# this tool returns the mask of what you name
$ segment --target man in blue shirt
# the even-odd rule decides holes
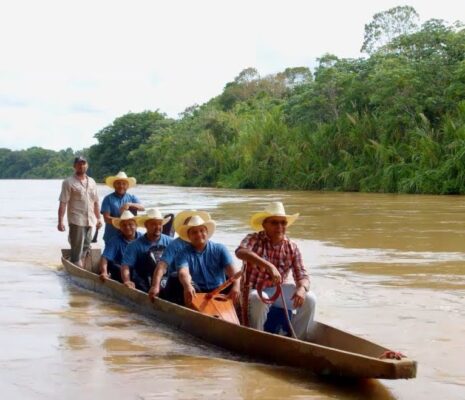
[[[136,179],[132,177],[127,177],[125,172],[120,171],[116,176],[108,176],[105,181],[106,185],[115,190],[114,192],[106,196],[102,202],[101,211],[103,215],[105,223],[105,230],[103,238],[106,245],[113,237],[118,236],[118,230],[112,226],[112,218],[118,218],[124,210],[129,210],[136,216],[138,211],[144,211],[144,207],[140,203],[139,199],[134,195],[127,193],[128,188],[134,187],[136,184]]]
[[[184,301],[186,305],[190,305],[197,292],[210,292],[222,284],[226,281],[226,273],[230,278],[237,272],[233,264],[233,260],[229,252],[224,245],[209,240],[213,234],[216,226],[215,221],[209,219],[205,221],[198,215],[194,215],[184,224],[177,228],[177,232],[181,239],[190,243],[185,249],[176,256],[175,263],[178,272],[178,276],[184,290]],[[228,295],[234,302],[238,299],[240,290],[240,278],[233,283]]]
[[[121,273],[121,264],[124,252],[130,242],[142,236],[142,234],[136,230],[137,228],[135,217],[129,210],[126,210],[122,213],[121,218],[113,218],[112,223],[115,228],[119,230],[118,235],[112,238],[105,246],[100,262],[100,279],[104,282],[110,278],[122,282]]]
[[[128,244],[123,256],[121,272],[123,282],[126,286],[148,292],[151,285],[151,281],[156,263],[160,260],[164,250],[174,238],[161,233],[163,226],[169,221],[170,217],[164,219],[159,209],[148,209],[146,215],[136,217],[137,226],[146,228],[146,234]]]
[[[161,259],[157,264],[152,280],[152,285],[149,291],[149,296],[152,300],[158,296],[166,300],[179,304],[183,304],[183,288],[179,281],[175,264],[175,260],[178,253],[182,252],[190,244],[179,237],[172,241],[163,253]],[[204,220],[210,220],[210,213],[203,211],[188,210],[179,212],[174,219],[173,224],[175,231],[182,225],[188,222],[194,215],[198,215]]]

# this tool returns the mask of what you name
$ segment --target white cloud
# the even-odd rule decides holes
[[[243,68],[254,67],[263,75],[280,71],[287,67],[306,65],[313,66],[314,60],[327,52],[343,57],[358,57],[363,38],[363,29],[374,13],[399,5],[398,1],[339,1],[313,2],[301,0],[236,1],[190,0],[154,1],[150,0],[116,1],[103,0],[59,1],[48,0],[36,1],[3,1],[0,12],[0,47],[3,51],[0,72],[0,146],[15,149],[37,146],[54,149],[87,147],[94,143],[93,135],[116,118],[130,111],[159,110],[173,117],[194,103],[200,104],[219,94],[227,82],[232,80]],[[416,8],[423,20],[434,17],[449,20],[465,20],[464,6],[459,2],[446,0],[439,3],[418,0],[407,3]]]

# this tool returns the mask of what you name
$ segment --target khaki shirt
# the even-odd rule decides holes
[[[74,175],[73,176],[64,180],[62,184],[62,190],[59,199],[59,201],[67,204],[67,213],[68,223],[80,226],[95,226],[97,221],[94,210],[95,203],[99,203],[96,183],[93,178],[87,176],[87,181],[83,182]]]

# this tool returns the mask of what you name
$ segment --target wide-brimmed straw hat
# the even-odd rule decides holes
[[[105,184],[111,188],[113,189],[114,187],[114,182],[122,180],[127,182],[129,187],[134,187],[136,184],[136,179],[133,177],[128,177],[125,172],[121,171],[114,176],[110,176],[105,179]]]
[[[120,224],[122,221],[129,220],[136,220],[136,218],[132,212],[128,210],[124,210],[120,217],[121,218],[112,218],[112,224],[115,228],[120,229]]]
[[[272,202],[265,207],[265,210],[252,215],[250,222],[251,227],[256,231],[260,231],[263,230],[263,225],[262,227],[263,222],[266,218],[273,217],[282,217],[286,218],[287,222],[287,226],[291,225],[295,222],[299,215],[298,213],[291,215],[287,215],[284,208],[282,202]]]
[[[188,236],[188,232],[190,228],[201,226],[205,226],[207,230],[207,236],[209,240],[212,236],[215,231],[216,225],[215,221],[210,219],[204,220],[201,216],[197,215],[193,215],[188,221],[187,223],[179,226],[176,231],[181,239],[187,242],[191,242]]]
[[[178,213],[175,217],[173,223],[174,230],[177,231],[178,227],[184,224],[188,218],[192,218],[195,214],[199,216],[205,221],[212,219],[209,213],[205,211],[190,210],[186,210]]]
[[[162,220],[162,225],[164,225],[171,220],[171,216],[164,218],[159,209],[158,208],[155,208],[151,209],[147,209],[146,214],[135,217],[136,222],[139,227],[144,227],[145,222],[152,219],[158,220]]]

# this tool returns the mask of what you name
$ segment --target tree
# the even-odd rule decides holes
[[[372,54],[389,43],[395,38],[399,36],[415,32],[418,28],[419,15],[412,6],[398,6],[382,12],[374,14],[372,21],[370,23],[365,25],[364,42],[360,51]]]

